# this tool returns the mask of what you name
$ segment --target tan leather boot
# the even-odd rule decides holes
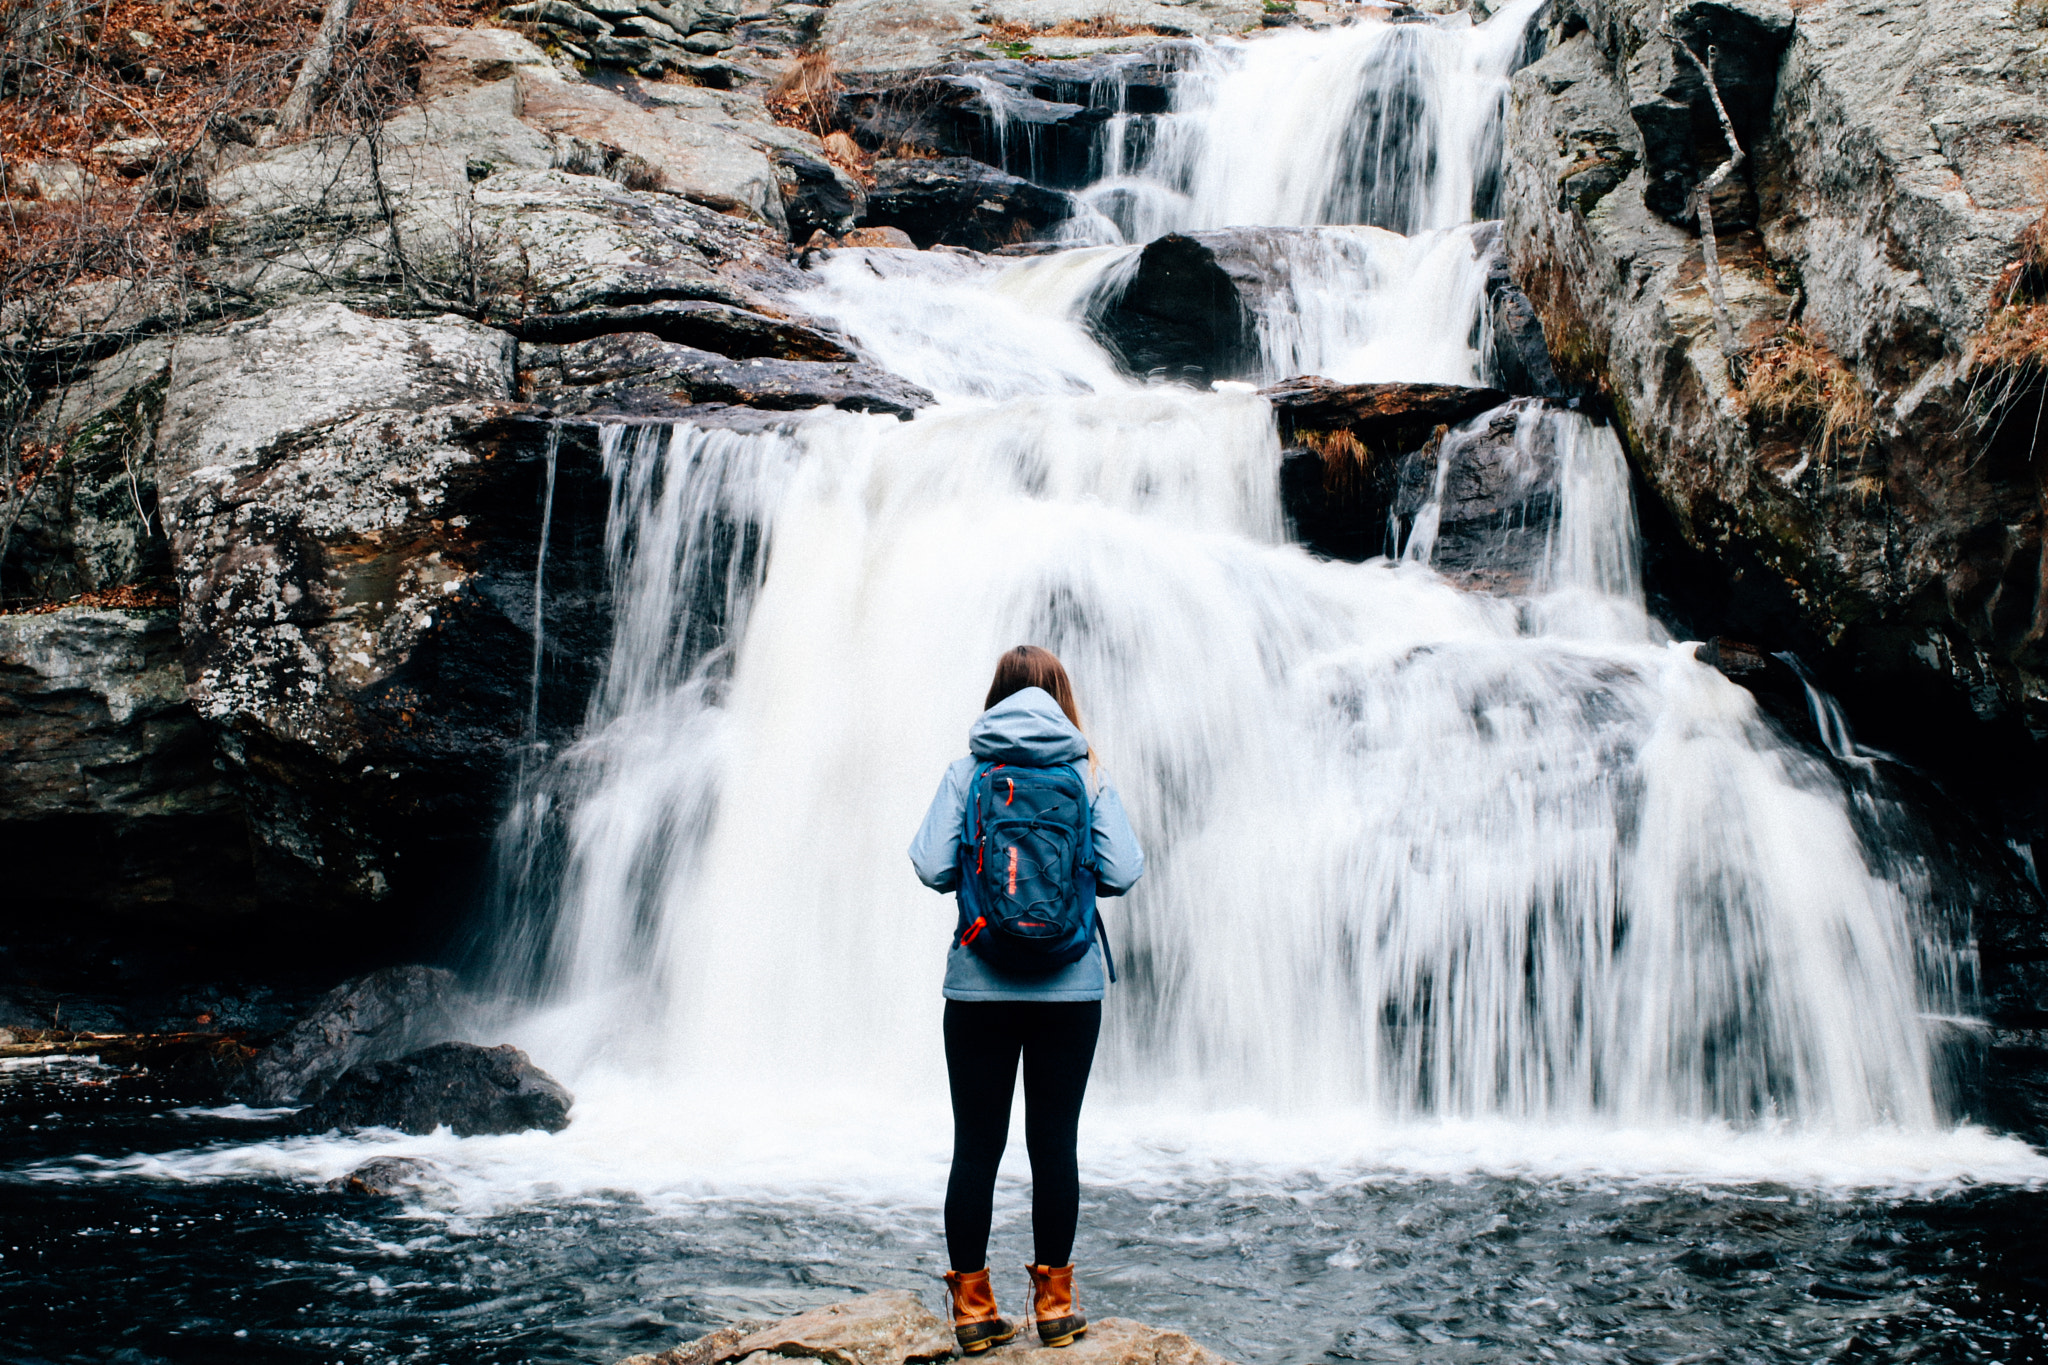
[[[985,1268],[974,1272],[947,1272],[944,1277],[951,1293],[952,1313],[956,1338],[962,1352],[969,1355],[982,1353],[995,1346],[1007,1344],[1017,1335],[1018,1327],[999,1316],[992,1288],[989,1269]]]
[[[1071,1263],[1062,1267],[1026,1265],[1033,1284],[1033,1317],[1042,1343],[1047,1347],[1064,1347],[1086,1333],[1088,1323],[1075,1307],[1072,1283],[1074,1267]]]

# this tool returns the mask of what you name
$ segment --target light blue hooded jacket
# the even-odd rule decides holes
[[[937,892],[951,892],[957,889],[959,848],[969,790],[977,765],[988,762],[1041,766],[1070,762],[1088,782],[1087,743],[1049,692],[1027,687],[985,711],[969,730],[970,755],[950,765],[908,853],[920,881]],[[968,1001],[1090,1001],[1104,998],[1106,979],[1100,942],[1091,942],[1087,955],[1050,973],[1025,977],[1000,974],[970,949],[956,942],[949,952],[943,990],[945,998]],[[1098,895],[1122,896],[1143,875],[1144,859],[1115,788],[1103,779],[1090,794]]]

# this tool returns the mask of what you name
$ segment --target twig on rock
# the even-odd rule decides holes
[[[1712,194],[1721,188],[1746,159],[1718,89],[1714,67],[1718,50],[1710,44],[1705,62],[1673,30],[1668,7],[1663,12],[1661,25],[1667,38],[1702,77],[1731,155],[1696,187],[1694,194],[1699,221],[1704,272],[1715,321],[1718,341],[1730,380],[1739,390],[1742,384],[1736,338],[1723,284],[1710,202]]]

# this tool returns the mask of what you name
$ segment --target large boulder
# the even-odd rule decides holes
[[[943,244],[985,251],[1030,240],[1069,215],[1072,204],[1066,195],[967,158],[882,158],[873,165],[875,181],[868,195],[866,225],[896,227],[909,235],[920,248]]]
[[[1185,235],[1176,232],[1147,243],[1122,290],[1089,316],[1090,329],[1126,370],[1136,375],[1184,379],[1199,385],[1256,372],[1259,360],[1254,315],[1239,280],[1218,256],[1216,234]]]
[[[445,1125],[459,1137],[532,1131],[558,1132],[567,1126],[574,1096],[510,1044],[490,1048],[450,1041],[391,1060],[358,1064],[327,1088],[319,1100],[296,1117],[296,1126],[309,1133],[381,1127],[425,1136]]]
[[[944,1360],[956,1353],[951,1327],[910,1291],[883,1291],[828,1305],[766,1327],[732,1326],[666,1351],[629,1357],[619,1365],[720,1365],[731,1360],[770,1365],[793,1360],[825,1361],[833,1365],[909,1365]],[[1034,1365],[1230,1365],[1183,1334],[1111,1316],[1092,1322],[1086,1335],[1057,1350],[1041,1347],[1027,1327],[1012,1344],[986,1352],[984,1359]]]
[[[257,1106],[278,1106],[317,1100],[336,1079],[360,1064],[394,1058],[448,1038],[456,1029],[463,996],[458,981],[446,970],[410,965],[381,969],[337,986],[259,1052],[230,1088],[234,1097]]]
[[[514,170],[493,173],[476,185],[473,213],[488,270],[513,284],[497,313],[515,317],[522,308],[553,314],[598,307],[622,307],[662,300],[701,300],[748,308],[760,302],[752,282],[774,281],[786,248],[768,229],[736,216],[718,213],[673,195],[629,189],[604,176],[561,170]]]
[[[2,919],[11,935],[86,911],[131,926],[142,918],[161,928],[246,931],[256,902],[249,858],[249,836],[238,795],[220,772],[213,740],[186,699],[176,612],[168,607],[117,609],[69,607],[45,613],[0,616],[0,857],[12,871]]]
[[[468,323],[371,320],[332,305],[297,305],[215,334],[181,339],[175,353],[158,458],[168,480],[163,505],[179,581],[190,698],[215,731],[250,812],[264,894],[296,903],[301,933],[328,933],[329,919],[381,905],[396,925],[447,926],[464,911],[519,751],[565,737],[577,725],[606,640],[608,585],[600,541],[609,491],[589,432],[554,429],[536,409],[509,402],[511,339]]]

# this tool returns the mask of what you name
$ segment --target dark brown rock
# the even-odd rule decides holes
[[[1345,429],[1371,448],[1386,449],[1407,445],[1437,426],[1463,421],[1508,401],[1509,395],[1495,389],[1447,384],[1407,383],[1344,384],[1317,376],[1300,376],[1260,390],[1273,405],[1284,438],[1306,429],[1328,430]]]

